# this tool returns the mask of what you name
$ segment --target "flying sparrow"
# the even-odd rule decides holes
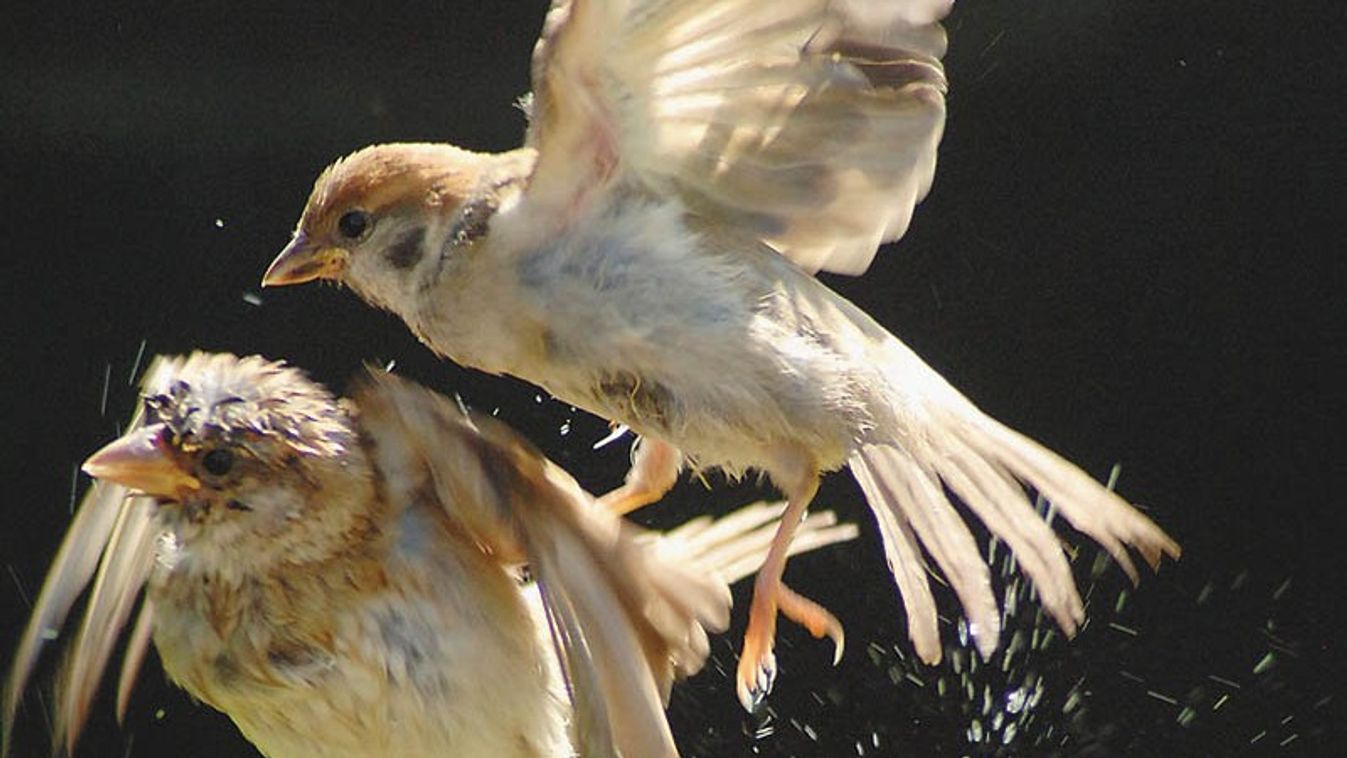
[[[351,401],[339,400],[295,369],[256,357],[200,353],[155,361],[143,382],[144,402],[125,435],[90,457],[84,469],[97,478],[57,555],[15,659],[5,691],[3,723],[7,751],[15,709],[42,646],[57,630],[98,569],[58,690],[56,750],[72,750],[112,651],[144,587],[145,598],[127,648],[118,696],[119,716],[151,637],[169,676],[192,696],[228,714],[247,738],[267,756],[676,756],[662,707],[672,681],[699,670],[708,652],[706,632],[725,627],[731,600],[726,582],[752,572],[765,553],[782,507],[754,506],[712,524],[704,518],[656,540],[601,508],[566,473],[497,421],[468,415],[447,399],[393,376],[373,372]],[[805,525],[809,547],[852,538],[855,530],[823,516]],[[518,570],[525,563],[537,581],[524,585]]]
[[[618,513],[656,500],[671,487],[683,465],[766,472],[791,505],[758,577],[738,677],[739,698],[750,708],[770,689],[774,675],[773,641],[777,610],[821,633],[841,635],[837,620],[781,583],[787,546],[824,473],[849,464],[874,511],[919,657],[936,663],[942,652],[922,548],[956,591],[983,656],[997,647],[1000,622],[987,567],[949,494],[957,496],[1013,552],[1054,619],[1070,635],[1083,618],[1083,605],[1062,547],[1023,489],[1032,487],[1077,529],[1101,543],[1136,582],[1129,546],[1155,567],[1180,547],[1149,519],[1066,460],[982,412],[892,334],[813,276],[818,270],[860,275],[883,242],[899,239],[931,183],[944,117],[943,28],[951,0],[629,0],[555,0],[535,52],[526,146],[504,154],[478,154],[443,144],[372,145],[334,163],[319,177],[291,241],[265,272],[264,286],[330,279],[400,316],[431,349],[463,365],[533,381],[561,400],[630,427],[641,435],[626,484],[602,499]]]

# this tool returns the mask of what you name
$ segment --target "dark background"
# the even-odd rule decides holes
[[[1071,645],[1060,641],[971,675],[909,664],[904,620],[858,492],[846,476],[831,476],[818,501],[864,523],[861,544],[793,562],[790,581],[837,611],[849,630],[846,660],[833,670],[828,646],[787,625],[780,634],[781,679],[764,718],[739,711],[730,678],[740,628],[717,641],[714,666],[677,692],[671,714],[685,754],[704,756],[982,755],[1176,755],[1327,755],[1341,753],[1341,570],[1345,337],[1341,220],[1347,136],[1342,111],[1347,12],[1340,3],[1220,0],[967,1],[949,18],[949,120],[937,180],[905,240],[882,254],[865,278],[828,280],[903,338],[988,411],[1066,454],[1102,478],[1121,461],[1120,487],[1184,544],[1184,558],[1126,595],[1116,568],[1092,578],[1093,547],[1074,539],[1093,621]],[[290,232],[317,172],[332,159],[372,141],[446,140],[484,151],[516,146],[525,124],[511,102],[528,88],[526,62],[544,10],[543,1],[446,4],[224,3],[11,7],[0,14],[0,189],[3,206],[3,458],[12,494],[0,506],[0,650],[9,651],[66,524],[76,464],[115,433],[134,399],[128,379],[143,341],[149,354],[202,348],[283,357],[341,388],[363,360],[396,361],[398,371],[509,419],[597,491],[620,482],[626,444],[590,452],[605,427],[510,380],[486,378],[436,361],[392,318],[364,307],[351,294],[316,286],[258,293],[258,277]],[[151,662],[121,730],[101,702],[81,755],[250,755],[228,721],[171,689]],[[722,509],[753,497],[753,489],[685,485],[644,519],[667,526],[712,503]],[[40,685],[22,713],[17,756],[44,750]],[[1030,640],[1047,629],[1022,610],[1017,626]],[[1015,689],[1027,684],[1041,696],[1015,713]]]

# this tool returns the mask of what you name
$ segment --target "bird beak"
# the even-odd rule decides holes
[[[155,424],[130,432],[99,450],[83,463],[83,471],[93,477],[118,484],[156,496],[176,497],[182,489],[197,490],[201,485],[197,479],[184,471],[174,462],[164,441],[164,424]]]
[[[263,287],[294,285],[320,279],[337,279],[345,268],[349,253],[345,249],[334,247],[314,247],[304,233],[299,232],[272,262],[263,276],[261,283]]]

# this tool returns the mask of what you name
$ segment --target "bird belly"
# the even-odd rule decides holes
[[[775,375],[759,384],[750,384],[738,379],[723,381],[721,371],[692,376],[686,371],[660,371],[658,366],[628,364],[622,369],[588,374],[571,381],[550,381],[547,388],[559,398],[606,418],[625,424],[639,434],[665,440],[682,450],[696,466],[719,467],[736,476],[759,466],[782,444],[803,446],[814,452],[822,469],[840,468],[851,448],[856,425],[846,414],[831,412],[814,397],[801,397],[804,393],[775,394],[785,382]],[[757,373],[765,376],[777,370],[772,365]],[[744,372],[742,363],[733,370]]]
[[[593,224],[521,260],[519,280],[545,329],[542,354],[522,377],[538,383],[563,400],[678,446],[699,465],[718,466],[735,473],[760,465],[772,448],[786,443],[809,448],[824,469],[839,468],[870,421],[864,389],[872,369],[856,361],[854,352],[842,351],[813,320],[797,284],[832,294],[770,250],[751,246],[744,250],[724,250],[715,240],[687,228],[676,205],[668,204],[635,210],[627,208],[615,222]]]

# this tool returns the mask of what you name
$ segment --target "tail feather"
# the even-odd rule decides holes
[[[954,456],[942,470],[945,480],[986,526],[1009,546],[1023,570],[1034,582],[1043,605],[1070,636],[1084,618],[1083,603],[1076,588],[1069,564],[1057,536],[1030,504],[1023,490],[1000,464],[977,456],[956,438],[948,441]]]
[[[921,560],[920,545],[925,545],[966,609],[975,641],[984,656],[989,656],[996,646],[1000,629],[999,611],[991,590],[989,571],[978,550],[972,534],[946,498],[935,475],[902,450],[892,446],[864,446],[852,462],[852,470],[877,515],[888,561],[903,598],[909,621],[909,633],[919,657],[930,664],[940,661],[941,652],[935,607]]]
[[[1044,607],[1070,636],[1084,619],[1084,607],[1060,540],[1031,503],[1024,486],[1032,488],[1048,499],[1069,524],[1104,546],[1134,582],[1139,578],[1127,548],[1134,548],[1156,569],[1165,554],[1177,559],[1181,548],[1142,513],[1069,462],[1035,442],[986,416],[971,407],[929,409],[920,428],[906,438],[912,443],[871,443],[862,445],[850,460],[852,470],[877,516],[889,564],[901,592],[909,620],[909,632],[919,657],[931,664],[939,661],[941,653],[934,608],[918,544],[934,559],[962,603],[979,652],[987,658],[996,647],[1000,629],[1000,613],[991,590],[989,571],[970,531],[950,501],[945,488],[957,496],[990,531],[1009,546],[1026,575],[1033,581]]]
[[[1104,487],[1068,461],[1029,438],[985,416],[979,433],[968,441],[984,455],[1000,453],[1019,477],[1041,492],[1074,527],[1104,546],[1134,582],[1139,581],[1139,575],[1127,552],[1127,547],[1135,548],[1155,571],[1165,554],[1176,560],[1181,554],[1181,547],[1147,517],[1115,493]]]
[[[897,513],[881,509],[876,511],[885,548],[887,563],[896,581],[909,621],[909,636],[919,657],[930,663],[937,663],[942,655],[934,597],[932,596],[921,555],[921,544],[908,522]]]

